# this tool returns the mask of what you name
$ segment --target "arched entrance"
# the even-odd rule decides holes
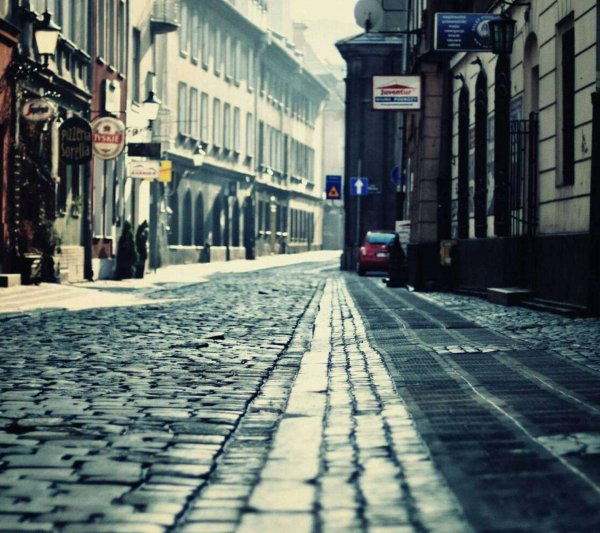
[[[179,200],[177,191],[175,190],[170,197],[169,204],[171,211],[170,220],[169,243],[171,245],[175,245],[179,244]]]
[[[199,193],[196,198],[195,206],[194,221],[194,244],[197,246],[203,246],[205,242],[204,219],[204,202],[202,193]]]
[[[222,205],[222,199],[220,195],[216,197],[213,205],[212,216],[212,246],[222,246],[223,241],[222,238],[222,214],[223,210]]]
[[[481,64],[481,69],[476,81],[475,108],[475,194],[474,198],[475,208],[475,236],[479,238],[487,238],[487,156],[488,130],[487,126],[488,112],[488,89],[487,76]]]
[[[185,194],[183,202],[183,210],[181,223],[182,233],[182,241],[181,243],[185,246],[191,246],[193,239],[192,230],[193,226],[192,211],[192,205],[191,192],[189,189]]]
[[[469,112],[469,91],[466,85],[463,84],[459,96],[458,129],[458,211],[457,215],[458,233],[458,238],[466,240],[469,236],[469,125],[470,121]]]
[[[509,205],[508,184],[509,179],[510,149],[509,141],[510,135],[510,104],[511,82],[510,57],[499,55],[497,61],[495,72],[495,96],[494,131],[495,135],[494,144],[494,232],[496,236],[506,237],[510,235]]]
[[[244,223],[244,236],[243,241],[246,252],[246,259],[255,259],[255,222],[254,205],[252,197],[248,196],[245,200],[243,209]]]
[[[231,243],[233,247],[240,247],[240,210],[239,203],[236,198],[234,202],[232,210],[232,221],[231,225],[232,229],[232,241]]]

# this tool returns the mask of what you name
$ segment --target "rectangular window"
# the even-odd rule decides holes
[[[189,119],[187,131],[189,132],[194,139],[199,139],[199,125],[198,98],[198,91],[195,87],[190,89]]]
[[[265,145],[264,131],[265,129],[263,121],[260,121],[258,131],[258,163],[261,167],[264,165]]]
[[[557,185],[574,185],[575,149],[575,33],[572,16],[564,24],[559,27],[559,41],[558,45],[560,52],[559,74],[560,78],[557,87],[558,92],[557,97],[558,116],[557,133],[557,153],[559,161],[557,176],[558,176]]]
[[[225,35],[225,53],[224,57],[225,63],[225,71],[226,79],[231,80],[233,76],[233,71],[232,48],[232,43],[230,35]]]
[[[233,123],[233,149],[236,154],[239,154],[241,150],[241,140],[240,123],[240,110],[239,106],[234,108]]]
[[[227,150],[231,150],[231,107],[229,103],[225,103],[223,113],[223,147]]]
[[[236,40],[235,43],[233,61],[233,73],[236,84],[239,84],[241,79],[241,63],[242,59],[241,42],[238,40]]]
[[[106,26],[102,24],[96,24],[97,31],[96,44],[97,44],[98,56],[105,60],[106,60]],[[98,16],[99,20],[106,20],[106,11],[105,0],[98,0]],[[63,27],[65,23],[63,20]]]
[[[119,0],[119,4],[118,8],[119,14],[119,37],[118,48],[119,46],[118,55],[118,69],[120,73],[125,73],[126,69],[127,46],[126,41],[128,22],[126,18],[126,9],[124,0]]]
[[[247,80],[248,86],[248,90],[254,90],[256,81],[256,77],[254,55],[254,51],[251,47],[248,51],[248,60],[247,64],[248,72]]]
[[[247,113],[246,118],[246,155],[250,158],[254,157],[254,122],[252,113]]]
[[[221,32],[220,28],[216,28],[214,35],[214,50],[215,48],[214,57],[214,71],[216,75],[220,75],[222,66],[222,49]]]
[[[213,101],[213,143],[216,148],[221,146],[222,137],[221,126],[221,103],[219,99],[215,98]]]
[[[179,33],[180,51],[183,55],[187,55],[189,48],[189,8],[187,0],[180,0],[180,25]]]
[[[116,41],[117,37],[116,32],[116,26],[114,22],[116,19],[115,4],[115,0],[109,0],[108,7],[109,5],[108,19],[114,23],[108,24],[108,63],[112,66],[116,66]]]
[[[204,142],[209,143],[209,108],[208,103],[209,99],[208,94],[202,92],[201,97],[201,106],[200,110],[201,116],[200,139]]]
[[[132,67],[131,80],[132,100],[136,102],[140,102],[140,90],[141,68],[141,31],[134,27],[132,35]]]
[[[181,134],[186,134],[188,130],[187,129],[188,120],[187,105],[187,87],[185,83],[179,82],[178,87],[178,132]]]
[[[208,21],[204,20],[203,24],[202,39],[202,64],[205,69],[208,69],[209,65],[210,53],[210,41],[211,43],[210,34],[210,26]]]
[[[197,9],[194,8],[193,13],[191,17],[191,52],[192,58],[196,63],[199,57],[200,41],[201,35],[200,37],[199,15]]]

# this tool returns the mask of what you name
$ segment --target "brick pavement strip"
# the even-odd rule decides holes
[[[251,495],[248,510],[243,514],[239,531],[243,533],[288,531],[301,533],[314,531],[335,532],[469,531],[458,505],[433,466],[426,448],[415,430],[405,407],[398,397],[382,360],[369,344],[364,325],[342,281],[329,281],[321,303],[312,346],[305,356],[259,481]]]

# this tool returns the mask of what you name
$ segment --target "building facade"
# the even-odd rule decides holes
[[[436,81],[432,84],[436,93],[426,95],[425,112],[412,117],[413,126],[409,140],[408,173],[412,178],[413,226],[412,281],[417,286],[453,282],[455,286],[480,291],[492,287],[516,286],[532,290],[532,303],[586,309],[597,265],[590,261],[594,229],[590,215],[592,203],[592,97],[596,87],[597,3],[592,1],[539,1],[509,7],[509,15],[517,22],[512,55],[496,55],[488,52],[437,53],[428,39],[434,32],[423,31],[424,38],[413,42],[414,70],[426,77],[435,64]],[[415,28],[432,29],[435,11],[500,12],[500,2],[463,2],[449,7],[448,2],[430,2],[416,7],[412,14]],[[436,250],[441,239],[456,240],[452,269],[441,267]],[[435,224],[429,227],[419,218],[419,205],[434,199],[437,205]],[[418,155],[433,145],[437,168],[432,173],[419,163]],[[428,123],[428,110],[439,107],[438,118]],[[427,7],[425,19],[419,19],[417,9]],[[440,102],[428,107],[427,96]]]
[[[315,77],[303,69],[301,56],[288,36],[270,30],[269,16],[266,5],[248,1],[234,4],[220,0],[179,2],[179,31],[164,35],[164,45],[156,49],[156,90],[163,103],[153,136],[161,141],[164,157],[173,162],[173,180],[164,188],[169,246],[168,257],[162,259],[171,263],[252,258],[257,255],[319,249],[322,242],[322,179],[319,165],[322,143],[321,108],[328,91]]]

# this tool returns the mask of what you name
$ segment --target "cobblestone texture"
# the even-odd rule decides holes
[[[546,312],[542,312],[521,307],[507,307],[494,304],[482,299],[449,293],[429,293],[419,295],[441,306],[445,309],[456,311],[478,325],[501,333],[521,344],[525,344],[531,348],[549,350],[600,372],[600,321],[596,318],[572,318]]]
[[[0,324],[0,447],[0,529],[9,531],[124,532],[161,532],[173,530],[213,473],[225,447],[251,402],[267,381],[276,395],[281,386],[269,378],[320,282],[320,274],[303,275],[299,268],[217,278],[214,282],[177,291],[162,291],[153,304],[69,313],[62,311],[15,315]],[[226,501],[218,511],[219,518],[224,520],[229,501],[248,488],[244,476],[237,472],[231,475],[241,487],[208,487],[207,498],[222,496]],[[278,412],[266,409],[246,424],[273,424]],[[251,466],[251,452],[231,461]],[[200,519],[202,508],[191,510]],[[254,442],[251,429],[245,437]],[[292,368],[285,379],[293,377]]]

